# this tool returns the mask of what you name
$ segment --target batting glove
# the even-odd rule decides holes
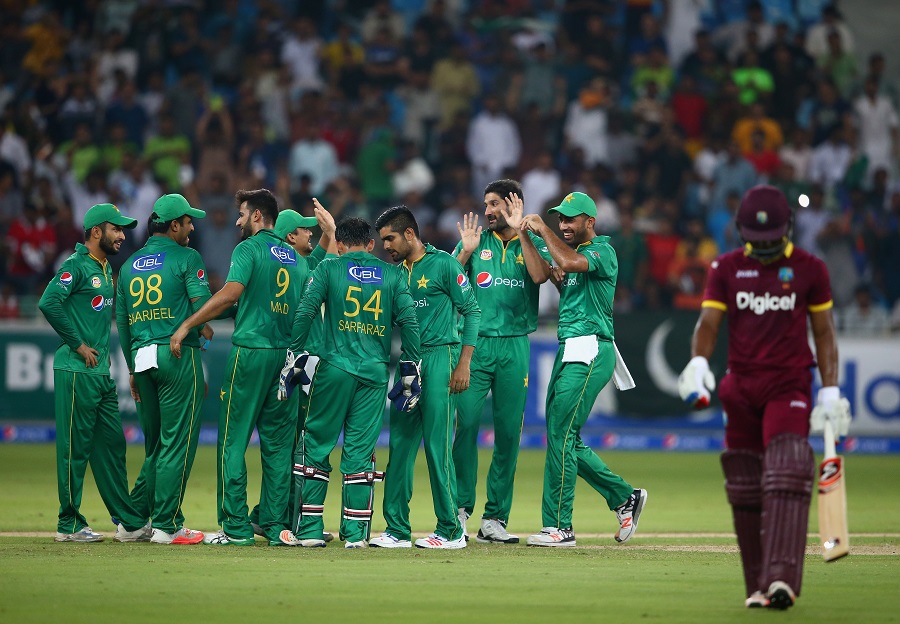
[[[702,356],[694,356],[679,376],[678,383],[678,388],[681,399],[696,409],[700,409],[708,407],[710,403],[711,391],[715,389],[716,383],[715,378],[709,367],[708,360]]]
[[[286,360],[280,375],[278,393],[277,397],[279,401],[285,401],[290,397],[297,385],[308,385],[311,381],[305,371],[305,366],[309,357],[309,353],[305,351],[295,355],[291,350],[287,350]]]
[[[835,435],[836,441],[847,435],[852,418],[849,401],[845,398],[840,397],[840,390],[836,386],[822,387],[817,394],[816,405],[811,412],[810,421],[811,430],[816,433],[824,431],[826,421],[830,422]]]
[[[402,412],[407,412],[412,410],[418,402],[421,394],[421,374],[418,362],[410,361],[400,361],[399,366],[400,378],[388,394],[388,398],[392,401],[393,406],[398,410]]]

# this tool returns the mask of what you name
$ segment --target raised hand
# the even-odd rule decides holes
[[[323,233],[333,236],[336,228],[335,221],[333,217],[319,202],[317,198],[312,198],[315,213],[315,217]]]
[[[530,231],[542,237],[542,232],[546,227],[546,225],[538,215],[532,214],[523,217],[520,226],[521,229]]]
[[[457,222],[457,226],[463,246],[463,250],[469,254],[473,253],[478,248],[480,241],[480,236],[483,230],[482,226],[478,225],[478,218],[475,213],[471,212],[463,216],[463,224]]]
[[[524,215],[524,207],[523,200],[515,193],[511,193],[505,198],[506,205],[501,207],[501,212],[508,225],[518,232],[521,232]]]

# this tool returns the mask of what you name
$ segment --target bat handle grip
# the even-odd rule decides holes
[[[831,458],[836,456],[836,448],[835,437],[832,424],[826,417],[824,424],[824,454],[825,458]]]

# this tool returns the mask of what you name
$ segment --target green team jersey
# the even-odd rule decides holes
[[[323,304],[325,308],[322,340],[318,354],[330,364],[372,385],[388,383],[388,364],[391,348],[391,330],[394,325],[400,326],[402,349],[401,359],[418,361],[420,348],[419,327],[413,302],[401,271],[367,252],[357,251],[323,261],[311,275],[294,320],[294,333],[290,349],[296,352],[305,348],[311,326],[319,315]]]
[[[309,271],[307,264],[293,249],[270,229],[264,229],[237,245],[232,255],[231,266],[225,282],[236,282],[245,286],[237,307],[232,343],[237,346],[251,348],[287,348],[291,340],[291,328],[296,304],[300,299]]]
[[[58,348],[54,357],[54,369],[104,376],[109,376],[110,355],[109,346],[113,308],[114,285],[112,270],[107,260],[100,261],[91,255],[87,247],[80,243],[75,245],[75,251],[62,265],[43,293],[39,302],[39,308],[63,342]],[[98,351],[97,367],[87,368],[83,358],[75,352],[82,343]]]
[[[478,336],[509,337],[525,335],[534,332],[537,326],[539,292],[540,286],[531,279],[523,258],[521,241],[518,236],[504,242],[494,231],[486,230],[481,233],[480,243],[464,266],[470,282],[474,282],[473,291],[482,313]],[[552,259],[542,239],[532,233],[528,233],[538,252],[548,263],[552,263]],[[457,258],[463,248],[460,241],[452,254]]]
[[[314,355],[318,355],[321,348],[323,337],[324,307],[323,305],[317,318],[314,318],[311,326],[309,335],[306,341],[305,350]],[[311,273],[319,265],[322,260],[330,258],[338,258],[333,254],[328,254],[321,246],[316,246],[312,253],[306,257],[307,264]]]
[[[116,293],[116,320],[122,349],[130,370],[133,370],[134,353],[142,347],[152,344],[167,344],[182,322],[205,303],[211,297],[203,260],[196,250],[182,246],[167,236],[155,235],[149,238],[145,246],[129,257],[119,272]],[[199,347],[199,327],[191,330],[183,342],[187,346]]]
[[[614,250],[609,244],[609,236],[598,236],[578,246],[576,251],[587,258],[589,269],[583,273],[567,273],[562,282],[560,292],[558,338],[561,342],[568,338],[590,335],[595,335],[610,341],[614,339],[613,320],[613,302],[618,270],[617,258]]]
[[[424,256],[411,263],[407,259],[402,265],[410,292],[413,298],[423,347],[460,343],[460,333],[457,327],[457,312],[463,316],[462,344],[474,346],[478,335],[481,312],[464,269],[454,257],[427,243]]]

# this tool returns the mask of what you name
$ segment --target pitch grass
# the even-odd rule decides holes
[[[651,538],[651,533],[729,533],[731,528],[716,454],[603,453],[612,468],[651,493],[637,538],[624,546],[612,543],[615,521],[592,490],[579,483],[574,521],[579,547],[564,551],[476,544],[462,551],[382,550],[346,551],[335,544],[321,550],[269,548],[260,539],[255,548],[161,547],[150,544],[56,544],[46,537],[0,537],[0,573],[5,597],[0,602],[0,622],[213,622],[217,624],[284,621],[459,622],[741,622],[778,615],[744,611],[741,575],[733,539],[717,537]],[[818,556],[809,556],[802,599],[786,617],[798,622],[843,622],[854,619],[876,622],[899,622],[896,581],[900,574],[898,537],[854,537],[853,545],[877,546],[882,555],[855,555],[826,566]],[[0,532],[52,532],[55,528],[56,496],[53,446],[2,445],[0,453]],[[851,529],[856,533],[900,533],[900,501],[895,457],[850,457],[847,467]],[[524,536],[540,528],[540,499],[543,452],[522,452],[510,530]],[[184,511],[191,528],[215,528],[214,448],[201,447],[187,494]],[[420,456],[412,516],[414,531],[431,532],[434,523],[424,458]],[[95,529],[110,534],[111,527],[92,480],[88,479],[82,508]],[[335,487],[326,502],[326,526],[336,530],[340,499]],[[252,500],[258,491],[258,454],[252,449],[248,457]],[[129,473],[134,479],[141,459],[140,448],[129,446]],[[374,532],[383,529],[377,500]],[[482,453],[480,472],[486,471],[489,456]]]

